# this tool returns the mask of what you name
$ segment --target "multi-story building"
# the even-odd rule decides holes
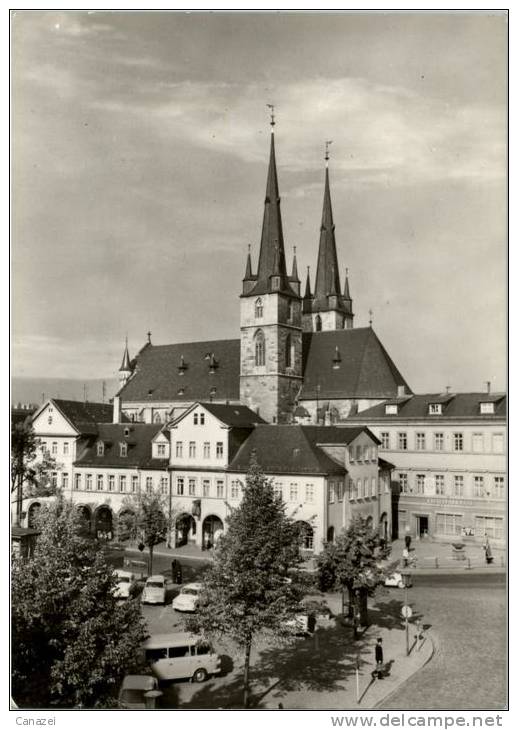
[[[502,393],[466,393],[422,394],[388,400],[347,420],[368,426],[380,441],[380,452],[394,464],[393,486],[399,495],[393,518],[395,536],[409,534],[418,537],[428,536],[443,540],[459,538],[483,542],[486,536],[497,543],[503,543],[505,538],[506,500],[506,396]]]

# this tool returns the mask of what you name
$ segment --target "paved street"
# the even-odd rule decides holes
[[[430,624],[437,641],[437,651],[432,661],[381,706],[385,709],[502,709],[506,704],[506,600],[504,575],[476,575],[466,573],[440,576],[416,576],[409,600],[422,611],[424,624]]]

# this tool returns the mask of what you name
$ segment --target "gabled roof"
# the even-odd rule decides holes
[[[165,401],[185,402],[206,401],[211,397],[215,400],[239,401],[240,347],[240,339],[171,344],[159,346],[149,345],[137,355],[135,363],[135,373],[120,391],[121,400],[126,404],[132,401],[146,402]],[[213,353],[218,366],[210,373],[210,357]],[[180,369],[182,356],[185,368]],[[213,387],[216,391],[211,395]]]
[[[397,396],[398,386],[404,385],[408,392],[412,392],[371,327],[352,329],[303,333],[303,369],[304,379],[300,400],[315,400],[317,396],[321,400],[337,398],[388,398]],[[335,369],[332,364],[338,346],[341,359],[340,367]]]
[[[254,452],[263,472],[270,474],[344,475],[346,471],[344,465],[339,463],[326,454],[317,444],[320,443],[347,444],[365,429],[360,427],[348,428],[289,425],[258,425],[242,445],[229,466],[230,471],[247,472],[251,457]]]
[[[84,435],[97,434],[97,424],[106,423],[111,423],[113,419],[113,406],[110,404],[86,402],[51,398],[34,416],[33,420],[37,417],[42,410],[46,407],[48,403],[52,403],[78,432]],[[124,416],[122,420],[127,420]]]
[[[187,413],[191,412],[197,406],[201,406],[205,409],[221,422],[228,426],[235,427],[252,427],[258,424],[266,424],[265,420],[256,413],[246,406],[240,405],[221,404],[210,402],[197,402]],[[182,414],[176,422],[180,421],[186,414]]]
[[[475,418],[483,420],[490,420],[496,417],[505,418],[506,414],[506,394],[493,394],[493,400],[495,404],[495,414],[480,414],[480,402],[487,402],[487,393],[457,393],[448,395],[448,400],[441,400],[441,394],[417,394],[399,404],[398,415],[386,415],[385,410],[385,402],[372,407],[348,418],[348,420],[360,421],[389,419],[424,418],[434,422],[441,418]],[[429,405],[433,403],[442,403],[443,404],[442,415],[429,414]]]
[[[130,424],[98,424],[98,434],[89,438],[83,450],[74,464],[79,467],[89,466],[96,467],[112,467],[167,468],[168,459],[153,459],[151,442],[154,437],[162,428],[164,424],[147,424],[134,423]],[[97,456],[97,443],[102,441],[104,445],[104,452],[102,456]],[[120,455],[120,443],[127,443],[127,457]],[[129,430],[129,434],[125,436],[125,430]]]

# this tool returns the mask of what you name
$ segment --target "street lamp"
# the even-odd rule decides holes
[[[405,591],[405,604],[403,607],[402,612],[405,619],[406,648],[406,655],[408,656],[410,652],[409,643],[409,628],[408,619],[411,617],[412,613],[410,606],[408,604],[408,588],[411,587],[412,583],[411,573],[408,571],[401,571],[401,575],[403,584]]]

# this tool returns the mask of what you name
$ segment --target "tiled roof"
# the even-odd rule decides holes
[[[136,371],[119,393],[123,403],[135,401],[143,402],[170,401],[186,402],[205,401],[211,397],[211,389],[216,388],[211,398],[218,401],[222,400],[239,401],[240,339],[172,344],[159,346],[149,345],[138,354],[135,361]],[[207,356],[213,353],[217,362],[217,366],[211,375]],[[180,370],[182,355],[185,369]]]
[[[115,467],[166,468],[168,464],[168,459],[153,459],[151,442],[153,438],[163,426],[156,424],[147,424],[134,423],[130,424],[98,424],[98,435],[90,437],[87,441],[84,449],[80,454],[74,464],[79,467],[89,466],[96,467]],[[127,443],[127,454],[126,458],[120,455],[120,443]],[[97,456],[97,445],[101,440],[104,444],[104,452],[102,456]],[[126,437],[125,431],[129,432]]]
[[[409,387],[372,329],[372,327],[319,332],[303,334],[303,358],[304,380],[300,400],[315,400],[317,396],[317,386],[319,386],[318,395],[319,400],[338,398],[389,398],[397,395],[399,385],[404,385],[409,393]],[[333,368],[333,360],[337,347],[341,360],[339,369]]]
[[[473,418],[489,420],[496,417],[505,418],[506,414],[506,397],[505,393],[497,394],[477,393],[448,394],[446,399],[444,394],[422,394],[414,395],[409,399],[399,403],[398,414],[386,415],[385,410],[385,402],[372,407],[352,416],[348,420],[360,421],[385,419],[426,418],[432,421],[442,418]],[[480,402],[495,402],[495,414],[480,414]],[[443,403],[443,414],[429,414],[429,407],[430,403]]]
[[[58,399],[52,398],[52,402],[74,427],[82,434],[97,434],[97,424],[106,423],[111,423],[113,419],[113,406],[110,404],[85,402],[69,400]]]
[[[257,424],[262,424],[267,423],[259,415],[247,407],[242,405],[229,405],[223,404],[202,402],[200,404],[208,411],[218,419],[229,426],[236,427],[242,427],[253,426]]]
[[[348,443],[365,429],[359,428],[344,428],[290,425],[259,425],[252,432],[248,438],[242,445],[229,466],[229,471],[247,471],[254,451],[261,468],[268,474],[322,474],[345,474],[345,467],[334,460],[318,447],[316,443]]]

